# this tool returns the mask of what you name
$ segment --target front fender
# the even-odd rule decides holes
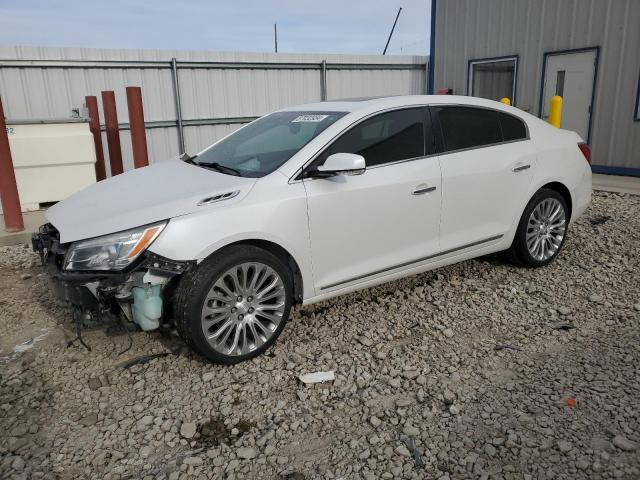
[[[229,244],[250,240],[265,240],[276,244],[284,249],[294,258],[301,272],[304,287],[303,298],[314,296],[313,280],[308,228],[306,197],[303,184],[287,185],[289,196],[284,199],[276,195],[270,196],[273,200],[264,198],[260,201],[245,202],[213,211],[204,211],[173,218],[155,242],[148,248],[152,252],[174,260],[192,260],[201,261]]]

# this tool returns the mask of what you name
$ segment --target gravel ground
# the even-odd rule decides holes
[[[122,355],[129,338],[117,329],[94,329],[84,334],[90,353],[77,343],[66,349],[69,313],[53,304],[34,255],[25,247],[0,248],[0,478],[265,478],[269,479],[362,478],[504,478],[509,479],[640,478],[640,197],[598,193],[589,212],[573,227],[563,253],[551,266],[538,270],[515,268],[496,256],[466,262],[315,305],[296,309],[280,340],[267,355],[233,367],[212,366],[186,351],[125,368],[118,364],[145,354],[167,352],[176,341],[158,333],[134,333],[132,349]],[[335,369],[334,382],[305,386],[298,381],[298,374]],[[20,352],[12,351],[17,344],[36,338]]]

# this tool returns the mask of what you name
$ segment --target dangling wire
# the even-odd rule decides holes
[[[127,352],[132,348],[133,342],[131,333],[128,328],[125,320],[124,315],[119,315],[120,321],[122,327],[125,331],[128,337],[129,343],[128,347],[119,353],[118,356],[122,355]]]
[[[86,344],[81,335],[82,331],[82,319],[81,317],[82,313],[81,309],[77,307],[72,307],[72,320],[75,324],[76,332],[76,338],[73,339],[67,342],[67,348],[74,344],[77,339],[88,351],[92,351],[90,347]]]

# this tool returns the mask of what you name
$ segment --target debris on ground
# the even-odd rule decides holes
[[[565,403],[567,406],[572,408],[576,406],[577,404],[577,400],[575,397],[571,396],[567,396],[566,398],[565,396]]]
[[[560,322],[553,325],[553,328],[557,330],[561,330],[565,331],[572,330],[577,328],[574,323],[568,322]]]
[[[404,437],[404,442],[408,449],[414,461],[417,468],[421,469],[425,467],[425,465],[418,450],[416,446],[415,438],[411,436]]]
[[[608,215],[597,215],[599,216],[595,216],[590,219],[590,222],[592,226],[598,226],[603,224],[606,223],[612,219],[612,217]]]
[[[332,369],[332,371],[324,371],[305,374],[298,376],[299,380],[304,384],[312,384],[326,382],[335,380],[335,373]]]
[[[494,350],[498,351],[503,350],[509,350],[515,352],[521,351],[523,349],[519,346],[514,344],[509,343],[507,344],[497,344],[494,348]]]
[[[28,340],[17,345],[13,348],[13,352],[18,354],[23,353],[33,348],[36,343],[42,341],[47,337],[49,333],[49,329],[42,329],[42,333]]]
[[[159,353],[144,355],[139,356],[120,363],[117,366],[118,368],[123,369],[128,369],[135,365],[139,365],[147,363],[155,359],[164,357],[173,354],[170,352],[161,352]]]

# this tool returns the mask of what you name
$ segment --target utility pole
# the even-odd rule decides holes
[[[383,52],[382,55],[385,55],[389,44],[393,34],[399,17],[402,10],[401,6],[398,11],[387,41]]]
[[[278,53],[278,46],[277,29],[277,24],[274,24],[274,39],[275,49],[275,53]]]

